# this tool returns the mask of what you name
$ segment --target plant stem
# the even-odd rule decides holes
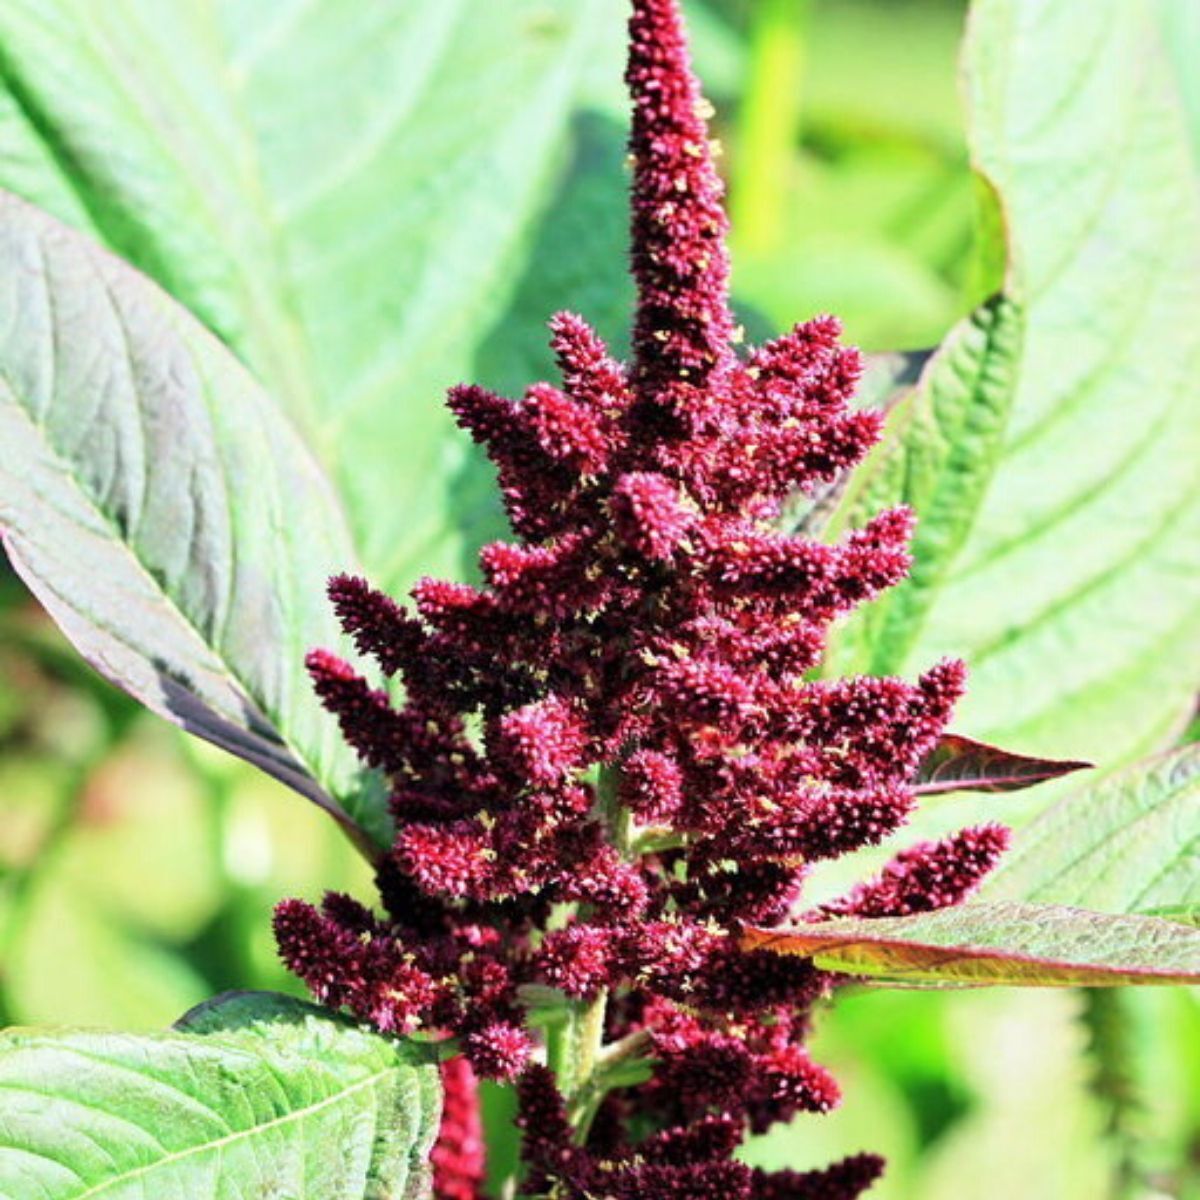
[[[597,793],[600,812],[608,828],[611,842],[621,856],[628,859],[631,851],[632,823],[629,812],[620,804],[619,793],[622,774],[618,766],[605,766],[600,768],[597,783]]]
[[[1136,1128],[1136,1117],[1139,1105],[1134,1049],[1135,1032],[1128,998],[1116,990],[1084,988],[1082,1021],[1090,1036],[1089,1056],[1092,1068],[1091,1089],[1105,1109],[1107,1136],[1116,1153],[1111,1189],[1112,1200],[1130,1200],[1142,1191],[1139,1164],[1139,1140]]]
[[[547,1059],[566,1098],[575,1128],[576,1142],[583,1143],[604,1092],[596,1087],[598,1066],[604,1055],[604,1036],[609,993],[603,989],[592,1000],[570,1004],[565,1021],[547,1030]],[[619,801],[621,772],[618,766],[605,766],[600,769],[596,783],[597,813],[607,828],[611,843],[624,859],[631,855],[632,823],[629,813]]]
[[[581,1006],[574,1021],[574,1033],[573,1062],[574,1074],[572,1094],[577,1093],[589,1084],[595,1071],[597,1061],[602,1052],[605,1021],[609,993],[605,989],[597,997]]]

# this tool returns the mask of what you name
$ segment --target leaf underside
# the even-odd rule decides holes
[[[1020,755],[958,735],[945,735],[920,766],[914,785],[914,792],[919,795],[932,795],[955,791],[1007,792],[1021,789],[1091,767],[1090,762],[1053,760]]]
[[[160,715],[258,765],[328,810],[364,845],[387,836],[381,808],[333,723],[316,702],[303,668],[304,651],[313,643],[340,644],[340,633],[324,599],[324,580],[354,557],[339,505],[306,448],[251,377],[216,340],[145,277],[23,201],[0,192],[0,527],[12,564],[78,649],[101,673]]]

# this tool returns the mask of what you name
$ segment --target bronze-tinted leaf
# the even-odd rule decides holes
[[[1103,914],[1067,906],[1011,903],[971,904],[907,917],[869,919],[847,918],[771,930],[749,929],[744,936],[744,947],[811,957],[821,969],[905,985],[1109,986],[1131,984],[1184,984],[1200,982],[1200,930],[1154,917]]]
[[[964,790],[994,792],[1018,790],[1092,766],[1089,762],[1072,760],[1053,760],[1022,755],[958,735],[945,735],[918,769],[915,791],[922,795]]]

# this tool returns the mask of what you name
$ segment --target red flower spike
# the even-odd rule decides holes
[[[724,188],[713,161],[706,119],[708,106],[691,71],[683,24],[676,0],[638,0],[629,24],[630,47],[626,77],[633,105],[630,150],[633,162],[632,215],[632,267],[639,290],[633,336],[636,381],[644,396],[652,400],[660,389],[682,383],[702,388],[714,369],[732,362],[730,346],[734,324],[728,308],[729,261],[724,241],[729,225],[721,203]]]
[[[613,930],[576,924],[547,934],[536,956],[536,970],[542,981],[575,999],[590,999],[604,989],[613,973],[615,940]]]
[[[914,516],[904,508],[884,512],[834,546],[779,531],[777,520],[787,499],[856,464],[880,434],[881,416],[849,406],[863,364],[832,317],[817,317],[741,357],[730,316],[722,198],[676,0],[633,0],[627,77],[633,102],[632,264],[637,286],[633,365],[626,371],[582,318],[561,312],[550,323],[562,385],[534,384],[518,402],[469,385],[451,390],[451,411],[492,460],[514,536],[480,551],[480,586],[426,579],[413,588],[414,615],[350,576],[331,581],[330,597],[356,647],[403,681],[407,699],[399,709],[343,661],[318,650],[308,660],[318,694],[362,758],[388,776],[398,833],[377,875],[385,918],[343,897],[328,897],[320,909],[287,900],[275,914],[280,955],[320,999],[390,1031],[423,1030],[455,1038],[473,1072],[518,1083],[526,1189],[532,1194],[676,1200],[854,1200],[880,1173],[879,1159],[861,1155],[821,1172],[762,1174],[731,1158],[745,1133],[836,1104],[837,1084],[806,1053],[811,1011],[831,985],[809,960],[741,948],[743,928],[784,921],[802,906],[807,863],[880,842],[908,819],[917,767],[941,738],[965,683],[962,663],[940,663],[914,683],[888,677],[812,681],[831,622],[905,577]],[[547,987],[574,1003],[604,1002],[604,1040],[648,1046],[650,1080],[610,1093],[583,1145],[518,1004]],[[997,861],[1007,835],[986,825],[900,854],[879,876],[815,915],[912,913],[961,901]],[[448,1122],[463,1079],[448,1074]],[[475,1136],[466,1113],[457,1140]]]
[[[361,578],[340,574],[329,581],[328,594],[345,632],[352,637],[360,654],[375,657],[383,671],[389,675],[394,674],[420,650],[425,638],[420,622],[415,620],[389,597],[371,587]]]
[[[875,880],[860,885],[845,898],[822,906],[819,915],[878,917],[907,915],[952,906],[967,898],[995,866],[1010,843],[1011,835],[1007,828],[991,824],[966,829],[941,841],[919,843],[899,853]]]
[[[586,729],[578,713],[566,701],[553,697],[514,710],[500,720],[497,734],[492,740],[491,754],[495,761],[508,764],[509,771],[519,780],[536,788],[545,788],[561,782],[581,765],[587,743]]]
[[[583,474],[592,475],[599,473],[607,463],[610,449],[600,416],[587,406],[572,399],[557,389],[545,384],[537,384],[529,389],[525,402],[526,415],[539,445],[548,457]]]
[[[589,325],[574,313],[561,312],[551,319],[552,345],[567,394],[580,403],[613,420],[619,418],[632,402],[633,396],[626,379],[623,366],[610,357],[604,343]]]
[[[625,475],[615,484],[611,506],[618,533],[630,547],[648,559],[666,561],[674,555],[694,521],[694,514],[682,503],[678,487],[664,477],[655,473],[638,472]]]
[[[496,1021],[466,1034],[462,1044],[464,1053],[476,1072],[485,1077],[501,1080],[513,1080],[528,1062],[532,1044],[524,1030],[512,1022]]]
[[[856,1200],[880,1178],[884,1171],[884,1159],[872,1154],[856,1154],[822,1170],[803,1172],[786,1171],[769,1174],[756,1170],[751,1195],[754,1200]]]
[[[438,1136],[431,1154],[434,1194],[438,1200],[478,1200],[484,1183],[486,1150],[480,1112],[477,1080],[469,1062],[462,1056],[445,1061],[440,1067],[443,1095],[442,1115]]]
[[[668,821],[677,815],[682,801],[682,774],[678,762],[668,754],[651,750],[642,750],[631,754],[625,761],[620,796],[621,801],[635,816],[644,821]]]

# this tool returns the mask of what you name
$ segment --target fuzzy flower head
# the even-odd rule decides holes
[[[389,778],[397,836],[377,872],[383,916],[334,895],[318,909],[290,900],[275,920],[282,956],[318,997],[389,1030],[451,1034],[477,1074],[519,1079],[529,1188],[570,1195],[851,1199],[879,1174],[879,1160],[863,1155],[821,1172],[765,1175],[734,1162],[732,1152],[743,1133],[837,1104],[838,1086],[804,1049],[812,1008],[831,984],[810,962],[740,948],[742,925],[773,923],[801,910],[808,864],[880,842],[908,819],[915,768],[940,738],[965,683],[961,663],[940,662],[914,682],[893,678],[812,679],[831,622],[906,576],[912,514],[889,510],[834,545],[780,529],[783,503],[854,466],[880,435],[881,416],[849,405],[862,365],[832,317],[819,317],[743,354],[730,308],[722,194],[676,0],[633,0],[627,80],[632,101],[632,267],[637,287],[632,363],[621,365],[582,318],[565,312],[550,321],[561,383],[538,383],[514,401],[473,385],[453,388],[448,402],[459,424],[490,456],[514,537],[481,549],[481,586],[422,579],[407,610],[353,577],[333,579],[329,593],[358,650],[404,686],[399,707],[343,660],[319,650],[308,659],[317,692],[363,760]],[[609,1042],[641,1047],[654,1072],[640,1087],[614,1090],[577,1129],[526,1020],[528,996],[551,994],[563,1006],[600,1005]],[[987,826],[901,855],[879,878],[815,915],[906,913],[959,902],[998,858],[1005,835]]]

